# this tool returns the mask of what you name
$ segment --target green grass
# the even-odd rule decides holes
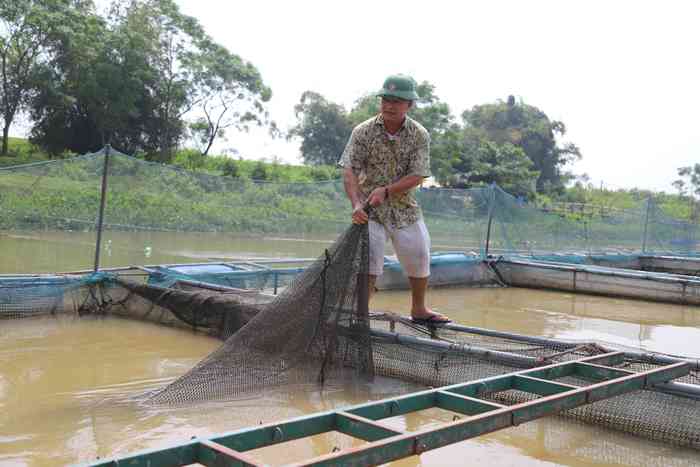
[[[48,155],[31,144],[27,139],[10,137],[8,143],[8,154],[5,156],[0,156],[0,167],[5,167],[49,160]]]

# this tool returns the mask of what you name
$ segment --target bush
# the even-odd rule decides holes
[[[175,165],[191,171],[199,171],[206,165],[206,157],[200,151],[192,149],[183,149],[176,153],[172,163]]]
[[[251,179],[258,181],[266,181],[268,178],[268,169],[267,164],[259,160],[251,173]]]
[[[238,163],[232,159],[228,159],[222,163],[221,166],[222,175],[227,176],[234,178],[241,178],[241,172]]]

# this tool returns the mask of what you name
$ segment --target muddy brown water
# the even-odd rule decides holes
[[[220,345],[218,341],[198,334],[150,324],[114,318],[80,318],[66,316],[0,321],[0,466],[50,466],[77,463],[164,446],[230,430],[411,392],[423,388],[400,380],[378,379],[372,383],[349,381],[320,389],[313,386],[280,391],[245,400],[177,409],[145,407],[138,402],[145,394],[170,382]],[[487,289],[447,288],[430,290],[430,304],[465,325],[543,336],[598,341],[692,356],[700,356],[700,312],[699,308],[523,289]],[[551,417],[391,463],[400,466],[514,465],[521,466],[567,465],[576,466],[700,466],[700,452],[680,449],[592,426]],[[265,241],[193,235],[186,240],[174,237],[167,248],[156,247],[147,256],[141,247],[153,236],[123,236],[112,240],[109,262],[113,265],[192,261],[211,257],[260,256],[316,256],[320,242]],[[89,251],[90,234],[0,236],[1,272],[45,272],[89,267],[94,251]],[[250,452],[255,458],[272,465],[301,460],[360,443],[336,432]],[[435,409],[386,421],[397,429],[414,430],[452,420],[454,414]],[[379,292],[371,307],[403,313],[409,308],[408,292]]]

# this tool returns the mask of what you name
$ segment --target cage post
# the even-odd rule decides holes
[[[104,214],[104,210],[106,202],[107,181],[110,151],[111,147],[108,143],[103,149],[104,155],[104,159],[102,180],[101,189],[100,204],[97,222],[97,231],[95,255],[94,272],[99,271],[102,235]]]
[[[490,194],[488,214],[488,218],[486,238],[484,254],[484,258],[488,257],[489,253],[490,240],[494,208],[495,206],[495,194],[496,186],[494,182],[489,186],[490,190]]]
[[[650,196],[647,200],[647,204],[646,208],[644,228],[643,234],[642,245],[642,254],[646,253],[647,238],[648,232],[648,226],[651,207],[652,197]]]

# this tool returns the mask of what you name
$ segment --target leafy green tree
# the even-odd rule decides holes
[[[677,172],[680,178],[671,183],[678,190],[680,198],[687,198],[690,215],[689,216],[692,221],[697,221],[700,216],[700,207],[698,199],[700,196],[700,162],[690,166],[678,167]]]
[[[29,103],[37,87],[41,85],[41,78],[45,76],[48,65],[58,44],[68,39],[71,33],[71,27],[79,16],[92,8],[92,2],[85,0],[1,0],[0,5],[0,100],[0,115],[2,119],[2,146],[0,154],[7,155],[9,131],[18,114],[28,109]]]
[[[31,140],[53,154],[61,153],[65,149],[80,153],[97,149],[109,143],[123,151],[132,152],[150,149],[146,143],[149,135],[148,120],[142,109],[154,107],[145,85],[149,56],[144,35],[130,32],[128,25],[122,24],[110,25],[105,18],[94,15],[87,15],[73,25],[74,32],[69,41],[63,43],[43,81],[43,85],[32,102],[31,116],[34,123],[31,133]]]
[[[288,138],[297,137],[301,138],[301,153],[305,163],[313,165],[331,165],[337,163],[344,149],[352,129],[345,110],[343,106],[331,102],[318,93],[311,91],[307,91],[302,94],[300,101],[294,108],[298,122],[288,133]]]
[[[134,25],[132,29],[147,39],[146,44],[149,55],[149,65],[146,85],[152,100],[152,120],[156,125],[149,134],[154,146],[158,149],[157,160],[168,161],[172,156],[172,152],[184,136],[186,127],[184,117],[199,106],[205,116],[193,128],[200,141],[205,141],[204,154],[208,153],[215,139],[224,135],[226,129],[232,127],[244,129],[251,123],[261,124],[267,117],[263,103],[270,99],[271,91],[263,82],[257,69],[210,38],[195,18],[182,14],[173,0],[130,0],[123,13],[117,15],[120,20]]]
[[[432,138],[431,145],[431,170],[434,177],[438,182],[446,186],[450,185],[453,175],[459,172],[458,167],[467,161],[462,161],[463,155],[463,130],[460,125],[455,123],[453,124],[436,138]]]
[[[678,174],[681,178],[673,182],[673,185],[679,189],[679,194],[683,195],[700,196],[700,164],[698,162],[692,166],[685,166],[677,169]]]
[[[485,139],[479,139],[467,145],[466,156],[459,159],[458,163],[453,166],[456,173],[449,178],[447,185],[462,188],[494,183],[506,191],[516,196],[531,197],[535,195],[535,182],[539,173],[533,169],[534,164],[526,155],[522,149],[510,143],[500,145]]]
[[[380,99],[373,93],[371,94],[367,94],[357,99],[352,109],[347,117],[350,124],[353,128],[357,125],[377,115],[380,111]]]
[[[511,95],[506,102],[501,101],[491,104],[477,105],[462,114],[465,125],[485,138],[499,145],[509,143],[522,149],[529,159],[534,163],[534,167],[539,173],[536,186],[538,192],[562,191],[570,175],[563,170],[567,164],[582,157],[579,148],[572,143],[559,144],[557,139],[566,135],[566,128],[563,122],[550,120],[548,116],[538,108],[520,102],[516,103],[515,98]]]
[[[66,147],[78,153],[96,149],[107,142],[126,152],[145,152],[149,158],[164,162],[171,161],[176,149],[186,136],[188,125],[187,118],[196,107],[205,105],[205,125],[194,125],[208,149],[228,126],[244,127],[253,122],[259,123],[267,119],[263,103],[270,98],[270,90],[263,83],[256,68],[215,43],[204,31],[196,19],[182,14],[173,0],[116,0],[108,16],[83,22],[81,30],[62,49],[46,81],[47,85],[33,101],[32,116],[35,123],[31,139],[52,152]],[[223,102],[225,107],[212,112],[212,102]]]
[[[199,118],[190,126],[193,134],[203,148],[203,155],[208,154],[216,138],[224,138],[227,130],[233,128],[239,131],[248,131],[251,125],[260,126],[269,124],[271,137],[278,136],[278,131],[274,122],[270,122],[264,104],[271,99],[271,89],[264,84],[258,70],[250,63],[246,62],[223,47],[205,38],[200,44],[201,54],[192,62],[195,93],[199,101],[199,106],[204,116]]]

